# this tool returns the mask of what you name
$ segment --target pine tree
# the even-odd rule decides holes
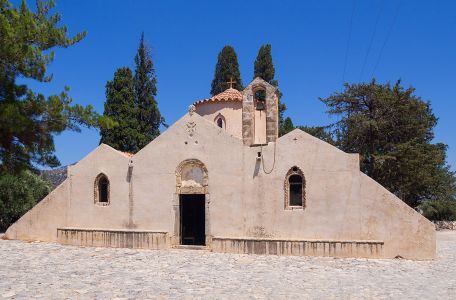
[[[149,49],[145,43],[144,37],[144,33],[142,33],[138,50],[135,59],[135,65],[136,65],[134,78],[135,100],[135,105],[137,109],[138,130],[142,134],[138,136],[138,145],[139,149],[145,146],[160,134],[160,125],[164,123],[164,119],[161,115],[155,98],[157,94],[156,82],[157,82],[152,60]]]
[[[67,27],[59,26],[61,17],[58,13],[50,14],[54,6],[54,1],[36,1],[36,9],[31,11],[23,0],[19,7],[15,7],[7,0],[0,0],[0,160],[0,175],[18,173],[28,169],[33,169],[37,166],[58,166],[59,162],[55,154],[54,136],[66,130],[79,131],[81,125],[90,126],[104,126],[108,127],[114,125],[109,119],[100,116],[89,106],[74,105],[68,94],[69,88],[65,88],[60,94],[47,97],[30,89],[25,83],[33,81],[44,83],[52,81],[52,75],[46,72],[48,64],[52,62],[54,57],[53,48],[65,48],[77,43],[84,38],[85,32],[79,33],[71,38],[67,36]],[[21,79],[21,83],[17,83],[17,79]]]
[[[272,56],[271,51],[271,44],[265,44],[260,47],[257,57],[254,63],[254,78],[259,77],[274,86],[278,88],[278,81],[274,80],[275,72],[275,68],[273,64]],[[281,100],[282,94],[279,89],[278,93],[279,95],[278,107],[279,117],[279,136],[286,134],[290,128],[289,127],[290,124],[284,124],[284,111],[286,110],[286,106]]]
[[[237,56],[233,47],[228,45],[226,45],[219,53],[214,75],[214,78],[211,85],[211,95],[215,95],[220,93],[226,90],[230,86],[226,83],[232,79],[236,82],[234,87],[238,90],[243,90],[243,85],[241,79],[238,61]]]
[[[373,81],[371,83],[353,84],[346,84],[344,92],[336,93],[327,98],[320,99],[328,106],[328,113],[337,116],[339,121],[333,125],[336,144],[340,149],[346,152],[360,154],[361,170],[380,183],[410,206],[415,207],[423,201],[456,201],[456,180],[454,172],[451,172],[446,162],[446,145],[440,143],[432,144],[434,136],[433,130],[437,123],[437,117],[433,114],[430,104],[414,94],[414,88],[404,89],[398,80],[394,86],[387,84],[379,84]]]
[[[119,123],[117,127],[110,129],[101,129],[101,139],[100,143],[104,143],[109,145],[118,150],[126,152],[135,153],[140,149],[138,142],[138,137],[142,135],[136,119],[137,111],[135,104],[135,100],[134,85],[132,72],[128,67],[116,69],[113,80],[106,83],[106,101],[104,107],[104,115]]]

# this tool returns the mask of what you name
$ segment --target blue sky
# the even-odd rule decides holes
[[[252,79],[254,61],[260,46],[265,43],[271,43],[277,79],[288,109],[286,113],[298,125],[325,125],[333,121],[325,113],[325,106],[317,99],[341,90],[343,80],[350,82],[367,81],[373,75],[379,82],[394,81],[400,78],[406,87],[413,85],[416,89],[416,94],[431,102],[434,112],[439,118],[435,141],[449,144],[448,161],[456,171],[456,137],[455,131],[456,100],[456,1],[373,0],[369,1],[179,1],[69,1],[57,0],[56,10],[62,14],[62,24],[67,24],[70,34],[87,30],[88,36],[77,45],[56,51],[55,60],[48,69],[54,76],[54,81],[45,84],[31,83],[32,88],[47,95],[59,93],[66,85],[71,87],[71,95],[76,103],[93,105],[98,112],[103,112],[106,81],[112,79],[115,69],[124,66],[133,67],[133,60],[142,30],[151,49],[158,80],[158,101],[160,109],[168,124],[172,124],[186,112],[188,106],[197,99],[208,97],[218,52],[226,44],[232,45],[237,53],[244,85]],[[65,132],[55,137],[58,158],[64,165],[78,161],[99,144],[99,134],[97,130],[84,129],[81,133]],[[29,0],[30,7],[35,4]]]

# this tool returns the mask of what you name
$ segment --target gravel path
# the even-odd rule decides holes
[[[353,299],[456,299],[456,232],[438,232],[438,260],[430,261],[344,259],[305,257],[289,257],[223,254],[193,250],[176,250],[162,251],[75,247],[49,243],[34,243],[0,240],[0,297],[13,299],[28,298],[57,299],[100,299],[195,298],[228,299],[261,298]]]

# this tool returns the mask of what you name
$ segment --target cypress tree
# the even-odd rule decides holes
[[[132,71],[127,66],[116,70],[113,80],[107,82],[106,87],[106,100],[104,108],[104,115],[119,123],[117,127],[109,129],[101,129],[101,139],[100,143],[105,143],[120,151],[135,153],[140,149],[138,142],[138,137],[142,134],[138,126],[139,124],[136,119],[136,114],[134,86]]]
[[[278,81],[274,80],[275,72],[275,68],[273,64],[272,56],[271,51],[271,44],[265,44],[260,47],[257,57],[254,63],[254,78],[259,77],[274,86],[278,88]],[[286,105],[280,101],[282,94],[279,89],[278,93],[279,95],[278,107],[279,117],[279,137],[290,131],[289,122],[285,124],[284,116],[284,112],[286,109]],[[289,121],[291,122],[291,118]]]
[[[259,77],[271,84],[274,81],[276,87],[279,83],[274,80],[275,73],[275,66],[274,68],[271,52],[271,44],[266,44],[261,46],[258,52],[256,59],[254,63],[254,78]]]
[[[157,94],[155,71],[149,49],[145,43],[144,37],[144,33],[142,33],[138,50],[135,59],[135,65],[136,65],[134,78],[135,100],[135,105],[137,109],[137,115],[138,129],[141,134],[138,137],[138,145],[139,149],[145,146],[160,134],[160,125],[164,123],[164,119],[161,115],[155,98]]]
[[[243,85],[241,79],[238,61],[237,56],[233,47],[228,45],[226,45],[220,52],[218,55],[218,60],[216,66],[213,80],[211,86],[211,95],[215,95],[221,93],[230,86],[226,83],[232,79],[236,82],[234,87],[238,90],[243,90]]]

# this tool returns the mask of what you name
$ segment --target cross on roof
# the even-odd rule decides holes
[[[231,80],[226,83],[229,84],[230,87],[228,88],[233,88],[233,84],[237,83],[235,82],[237,81],[233,81],[232,77],[229,79]]]

